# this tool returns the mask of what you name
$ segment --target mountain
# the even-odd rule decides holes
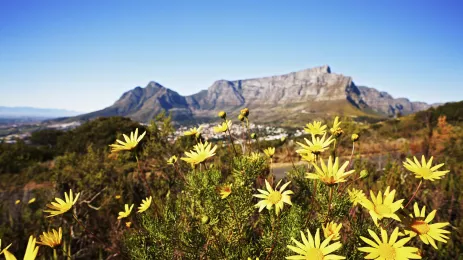
[[[62,109],[38,108],[28,107],[10,107],[0,106],[0,117],[5,118],[19,118],[23,117],[32,118],[50,118],[65,117],[74,116],[80,114],[79,112],[66,110]]]
[[[330,67],[327,65],[276,76],[231,81],[227,80],[219,80],[213,83],[208,89],[189,96],[183,96],[155,82],[151,82],[144,88],[138,87],[123,94],[121,98],[111,106],[102,110],[79,116],[77,119],[86,120],[102,116],[125,116],[141,122],[146,122],[152,119],[154,115],[163,110],[171,112],[175,121],[180,122],[191,120],[201,121],[215,118],[218,111],[224,110],[233,115],[245,106],[252,109],[253,120],[264,122],[300,121],[312,118],[335,114],[339,114],[359,116],[393,116],[398,113],[407,114],[427,109],[431,106],[422,102],[411,102],[405,98],[394,98],[386,92],[381,92],[375,89],[361,86],[356,86],[351,77],[332,73]]]

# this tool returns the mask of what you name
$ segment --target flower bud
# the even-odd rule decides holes
[[[224,111],[220,111],[218,114],[219,117],[223,119],[226,119],[226,112]]]
[[[337,138],[344,134],[344,130],[343,132],[342,128],[338,127],[340,128],[338,128],[334,131],[333,135]]]
[[[286,139],[286,137],[281,137],[280,140],[282,143],[285,143]]]
[[[245,117],[243,114],[239,114],[241,115],[238,115],[238,119],[241,121],[244,121]]]
[[[363,169],[360,173],[360,178],[363,179],[367,177],[368,177],[369,174],[368,171],[364,170]]]
[[[208,224],[210,220],[211,219],[207,216],[203,216],[201,219],[201,223],[204,224]]]
[[[353,135],[352,133],[351,139],[354,143],[355,142],[359,140],[359,135],[355,133]]]
[[[245,116],[243,117],[248,117],[249,113],[249,109],[247,108],[245,108],[240,111],[241,115]]]
[[[251,133],[251,136],[249,136],[253,139],[257,139],[257,134],[255,133]]]

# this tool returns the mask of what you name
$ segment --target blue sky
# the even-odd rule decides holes
[[[120,1],[114,0],[44,1],[0,0],[0,106],[27,106],[68,109],[85,112],[104,108],[117,100],[124,92],[153,80],[184,95],[208,88],[217,79],[240,79],[281,74],[327,64],[331,66],[332,72],[352,76],[356,85],[367,85],[394,95],[430,103],[463,100],[463,1],[390,0],[386,1],[186,1]]]

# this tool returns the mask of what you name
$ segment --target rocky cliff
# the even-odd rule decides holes
[[[367,114],[373,111],[380,115],[389,116],[399,113],[406,114],[426,109],[430,106],[422,102],[412,102],[404,98],[394,98],[386,92],[381,92],[373,88],[363,87],[357,87],[350,76],[332,73],[330,67],[326,65],[318,67],[276,76],[231,81],[227,80],[219,80],[215,82],[207,89],[193,95],[185,97],[155,82],[151,82],[144,88],[138,87],[123,94],[121,98],[108,108],[81,116],[81,119],[88,119],[99,116],[107,116],[118,115],[130,117],[138,121],[147,122],[162,110],[172,112],[175,121],[183,121],[196,118],[206,118],[215,116],[216,112],[220,110],[231,112],[236,111],[245,106],[261,111],[260,118],[264,121],[269,118],[274,118],[274,114],[277,110],[287,116],[293,112],[318,115],[334,113],[355,114]]]

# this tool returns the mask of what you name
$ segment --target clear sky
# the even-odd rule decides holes
[[[47,1],[0,0],[0,106],[29,106],[47,108],[60,108],[86,112],[101,109],[112,104],[125,92],[137,86],[146,86],[151,79],[186,96],[207,88],[217,79],[240,79],[281,74],[327,64],[331,66],[332,72],[352,76],[356,85],[365,85],[389,92],[395,97],[406,97],[414,101],[439,102],[463,100],[463,1],[390,0],[384,1],[309,1],[261,1],[255,0],[237,1],[167,1],[67,0]]]

